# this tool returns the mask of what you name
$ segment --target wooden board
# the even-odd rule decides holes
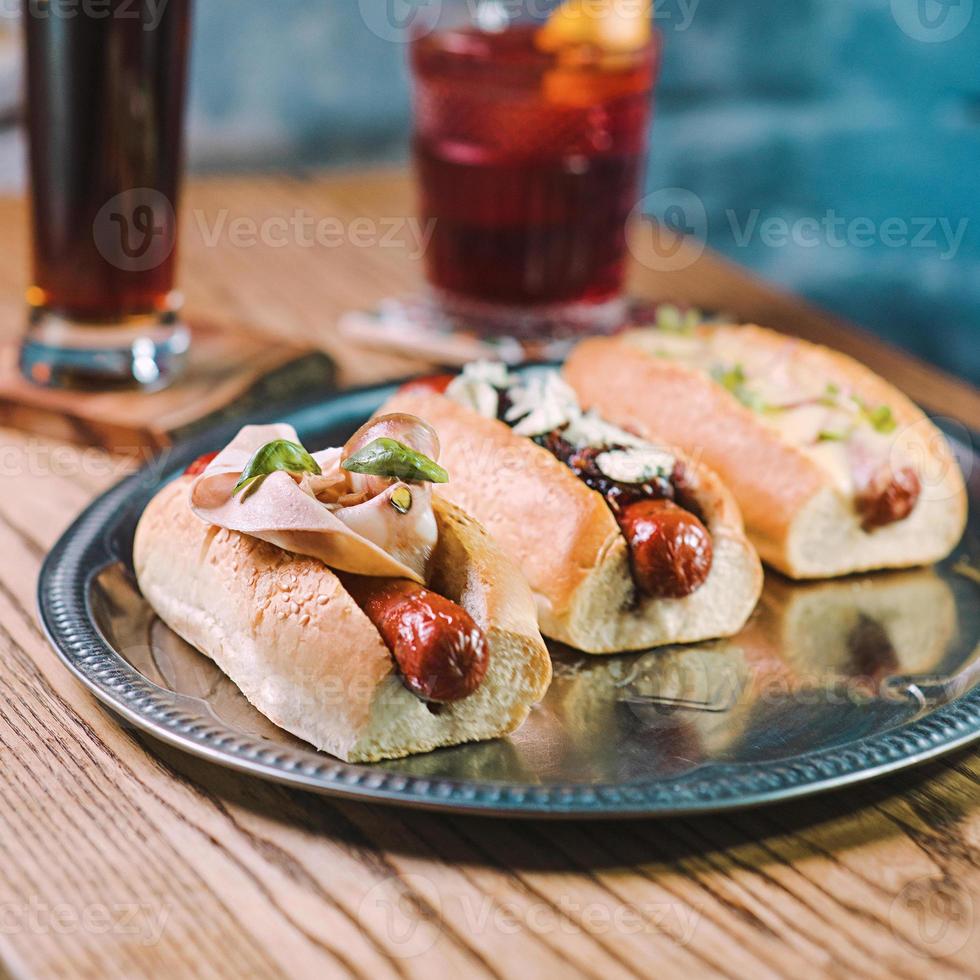
[[[0,971],[19,978],[304,977],[419,978],[680,978],[875,977],[890,980],[976,976],[980,953],[980,753],[972,749],[915,771],[816,798],[724,817],[616,824],[506,823],[337,803],[246,778],[146,742],[100,708],[51,652],[34,616],[35,575],[46,551],[83,506],[132,467],[130,460],[10,430],[0,430],[0,933]],[[352,175],[327,179],[243,178],[192,181],[188,189],[182,284],[196,314],[251,321],[277,337],[328,349],[350,383],[404,373],[410,362],[347,347],[332,329],[339,313],[418,285],[420,269],[409,250],[379,246],[240,248],[224,239],[213,245],[198,229],[223,213],[259,220],[300,210],[318,217],[389,219],[412,214],[411,186],[402,175]],[[980,394],[705,253],[685,270],[658,275],[637,264],[632,288],[645,295],[719,307],[849,349],[923,402],[980,429]],[[23,202],[0,200],[0,330],[19,331],[26,242]]]
[[[169,387],[153,392],[128,391],[88,392],[40,387],[23,378],[18,368],[16,339],[0,347],[0,424],[65,441],[99,446],[117,453],[139,457],[161,448],[209,423],[242,413],[252,406],[283,399],[302,390],[331,390],[335,382],[333,364],[326,355],[299,344],[212,320],[198,319],[191,322],[192,341],[185,372]]]

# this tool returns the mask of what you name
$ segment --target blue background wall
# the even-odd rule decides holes
[[[658,0],[656,19],[666,42],[647,187],[654,212],[671,201],[684,206],[688,225],[705,232],[712,247],[940,364],[980,382],[980,10],[965,0]],[[387,0],[198,0],[192,77],[191,159],[198,170],[316,166],[404,157],[409,107],[404,45],[392,40],[381,13]],[[780,242],[784,226],[799,239]]]

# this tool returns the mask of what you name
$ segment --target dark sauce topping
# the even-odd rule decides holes
[[[591,447],[577,448],[562,437],[561,430],[533,437],[535,441],[571,469],[587,486],[603,495],[612,510],[617,513],[630,504],[643,500],[656,499],[675,500],[675,489],[668,477],[659,476],[642,484],[629,484],[616,481],[603,474],[596,463],[596,459],[602,452],[629,448],[622,446],[611,446],[606,449]]]
[[[600,493],[617,517],[629,505],[644,500],[670,500],[703,521],[704,515],[693,491],[685,464],[678,459],[670,476],[659,476],[642,484],[624,483],[616,481],[603,474],[596,463],[596,458],[603,452],[630,449],[618,443],[602,447],[577,447],[562,437],[563,429],[558,429],[530,438],[570,468],[588,487]],[[497,419],[512,427],[519,421],[505,418],[513,403],[507,389],[496,388],[498,396]]]
[[[685,464],[676,460],[670,474],[659,474],[641,483],[624,483],[611,478],[598,467],[597,460],[603,452],[628,451],[633,447],[617,443],[596,447],[578,447],[563,436],[566,430],[564,426],[530,438],[569,468],[589,488],[601,494],[620,527],[629,547],[631,572],[638,594],[660,598],[681,598],[694,592],[704,584],[711,570],[713,558],[712,543]],[[508,391],[498,389],[497,419],[513,427],[518,420],[506,418],[514,405]]]
[[[512,427],[516,424],[516,420],[510,421],[506,420],[506,415],[512,406],[513,402],[507,389],[494,388],[498,395],[497,419]]]

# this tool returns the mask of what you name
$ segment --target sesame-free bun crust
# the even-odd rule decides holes
[[[700,369],[650,353],[652,331],[634,331],[617,338],[590,338],[573,349],[563,372],[585,407],[593,407],[613,422],[645,436],[678,445],[716,471],[738,500],[750,537],[765,562],[794,578],[823,578],[882,568],[908,567],[935,561],[948,555],[963,534],[968,501],[961,472],[942,434],[907,397],[861,364],[838,352],[756,326],[699,328],[728,334],[739,350],[779,357],[805,358],[814,370],[854,392],[871,405],[888,404],[897,424],[892,446],[916,467],[922,486],[921,498],[908,518],[870,532],[864,531],[852,497],[841,489],[828,470]]]
[[[637,598],[630,569],[627,542],[604,499],[545,449],[496,420],[486,418],[440,394],[406,390],[395,395],[379,412],[408,412],[424,418],[437,430],[441,444],[440,462],[450,472],[449,482],[436,488],[439,494],[476,516],[525,575],[537,600],[540,629],[547,635],[589,653],[604,654],[676,642],[697,641],[737,633],[757,603],[763,582],[758,556],[745,537],[737,505],[717,477],[706,468],[686,460],[689,478],[713,540],[714,560],[706,583],[692,594],[680,599]]]
[[[484,681],[471,696],[433,711],[401,683],[393,658],[375,628],[328,567],[315,559],[296,555],[240,533],[208,525],[191,512],[188,496],[192,479],[183,476],[163,488],[148,505],[135,531],[134,560],[140,590],[161,619],[177,634],[215,661],[259,711],[280,727],[348,763],[400,757],[438,747],[501,736],[517,728],[546,690],[551,676],[550,658],[536,625],[534,603],[526,584],[474,519],[447,501],[434,502],[440,540],[432,559],[429,587],[461,605],[487,634],[490,664]]]

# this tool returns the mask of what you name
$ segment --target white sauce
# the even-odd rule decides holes
[[[576,394],[556,371],[534,372],[509,388],[508,394],[511,404],[505,416],[507,422],[516,422],[513,427],[515,433],[530,437],[547,433],[566,425],[581,413]]]
[[[660,475],[668,475],[673,469],[675,460],[672,454],[639,437],[604,420],[593,411],[583,412],[574,391],[555,370],[539,370],[520,375],[510,375],[505,364],[493,362],[475,362],[465,366],[461,375],[452,381],[446,391],[448,397],[488,418],[495,418],[498,412],[500,391],[505,390],[509,404],[505,417],[517,434],[532,438],[560,429],[563,438],[577,448],[607,449],[612,446],[625,447],[600,454],[597,461],[601,471],[611,479],[627,483],[641,483]]]
[[[446,390],[446,395],[456,402],[476,412],[483,417],[496,418],[499,404],[498,389],[505,389],[510,383],[509,373],[506,365],[501,362],[480,361],[468,364],[464,367],[463,372],[451,381]]]
[[[601,453],[597,456],[595,461],[598,468],[604,475],[617,482],[629,484],[641,484],[660,476],[669,476],[674,467],[674,457],[668,453],[655,448],[635,448],[637,449],[612,450]]]
[[[738,370],[744,375],[733,394],[756,411],[760,422],[776,430],[790,444],[802,450],[827,471],[844,493],[853,494],[860,486],[863,475],[855,465],[855,458],[863,459],[861,470],[868,468],[867,458],[886,463],[895,440],[887,434],[876,431],[847,388],[836,387],[834,378],[814,368],[810,360],[798,356],[802,348],[790,342],[776,350],[756,349],[744,343],[737,328],[701,328],[690,334],[680,335],[651,328],[639,329],[628,334],[629,342],[647,352],[717,376]]]

